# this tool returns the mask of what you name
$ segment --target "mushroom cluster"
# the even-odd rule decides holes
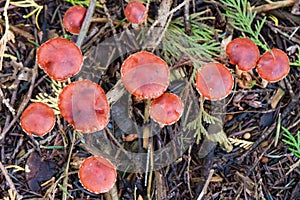
[[[258,74],[262,80],[262,87],[265,87],[267,82],[276,82],[283,79],[289,72],[290,67],[289,62],[288,56],[282,51],[278,49],[274,48],[270,51],[265,53],[261,56],[258,48],[256,44],[251,40],[247,38],[236,38],[230,42],[226,47],[226,54],[228,55],[231,64],[236,65],[236,74],[240,77],[244,73],[251,72],[255,67]],[[231,91],[233,87],[234,83],[234,79],[230,71],[223,64],[219,63],[208,63],[200,67],[196,75],[196,88],[200,95],[209,100],[220,100],[225,98]]]
[[[153,100],[150,105],[149,112],[151,118],[162,126],[166,125],[170,125],[178,121],[182,115],[183,109],[183,105],[180,98],[177,95],[169,93],[165,93],[168,87],[169,83],[169,78],[170,74],[168,66],[166,62],[152,53],[143,51],[141,51],[130,55],[123,63],[121,67],[121,79],[127,91],[139,99],[144,100]]]
[[[262,86],[265,87],[268,82],[276,82],[281,80],[288,74],[290,69],[289,60],[287,54],[280,50],[276,48],[274,48],[260,56],[259,50],[256,44],[251,40],[247,38],[236,38],[229,43],[226,48],[226,53],[230,59],[230,63],[236,65],[237,69],[237,75],[241,76],[242,72],[249,72],[256,67],[256,71],[263,81],[262,82]]]
[[[78,131],[84,134],[91,133],[104,129],[109,122],[110,116],[110,107],[105,93],[101,86],[89,80],[73,81],[61,89],[58,93],[56,102],[61,116]],[[37,65],[54,81],[64,82],[68,79],[76,75],[81,70],[83,63],[83,56],[79,47],[73,42],[64,38],[54,38],[45,42],[37,49],[36,58]],[[95,156],[91,156],[82,163],[78,172],[79,179],[83,186],[87,190],[96,194],[108,192],[113,187],[117,176],[116,169],[110,161],[105,158]],[[53,108],[46,103],[38,102],[33,102],[25,109],[20,118],[20,125],[25,133],[30,135],[42,137],[53,129],[55,122],[55,114]],[[81,6],[73,6],[67,10],[63,19],[63,25],[67,31],[74,34],[78,34],[86,13],[86,9]],[[165,70],[167,77],[168,75],[167,68]]]
[[[166,92],[169,85],[170,72],[168,65],[164,60],[150,52],[142,51],[130,55],[123,63],[120,70],[121,74],[121,80],[128,91],[139,100],[150,100],[149,113],[150,117],[161,126],[171,125],[177,122],[183,114],[184,106],[179,96]],[[61,90],[58,96],[58,106],[61,116],[79,132],[87,134],[102,130],[106,127],[110,119],[110,107],[105,92],[101,86],[89,80],[81,80],[70,83]],[[238,38],[231,41],[226,48],[226,53],[229,57],[230,63],[235,65],[239,71],[248,72],[256,68],[257,72],[262,79],[268,82],[275,82],[282,79],[288,74],[290,66],[288,56],[281,50],[274,48],[260,56],[259,49],[252,40],[245,38]],[[36,56],[36,61],[39,67],[52,79],[58,81],[65,81],[79,73],[83,64],[83,56],[79,47],[73,42],[64,38],[54,38],[47,41],[38,48]],[[195,86],[200,95],[206,99],[216,101],[226,98],[230,93],[234,85],[234,79],[230,70],[221,63],[213,62],[204,65],[197,71]],[[82,162],[78,173],[81,183],[87,190],[96,194],[106,192],[112,188],[116,180],[116,169],[110,161],[102,157],[92,156]],[[20,124],[23,130],[29,135],[43,136],[52,130],[55,124],[55,115],[52,108],[40,101],[29,105],[24,111],[20,119]],[[73,6],[64,14],[63,25],[67,31],[74,34],[78,34],[86,13],[86,8],[79,6]],[[147,8],[141,3],[133,0],[125,7],[125,17],[133,24],[141,24],[147,19]]]

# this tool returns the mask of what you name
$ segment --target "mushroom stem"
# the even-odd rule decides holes
[[[146,149],[148,148],[149,140],[150,130],[149,126],[145,126],[143,130],[143,148]],[[151,100],[148,99],[144,101],[145,105],[144,116],[144,125],[148,123],[149,121],[149,109],[151,101]]]
[[[238,77],[242,77],[242,73],[245,71],[240,70],[236,64],[235,68],[235,72]]]
[[[269,82],[266,80],[262,78],[260,85],[261,88],[266,88]]]

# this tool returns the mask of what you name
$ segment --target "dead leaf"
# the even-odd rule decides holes
[[[55,162],[42,160],[41,156],[36,152],[34,152],[30,154],[30,155],[25,166],[26,178],[29,187],[32,191],[39,192],[41,188],[41,184],[46,181],[50,179],[54,176],[55,172],[56,164]]]

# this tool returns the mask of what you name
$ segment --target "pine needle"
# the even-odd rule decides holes
[[[218,41],[214,40],[217,30],[210,26],[209,26],[203,22],[205,21],[214,19],[214,17],[202,17],[206,13],[210,11],[208,10],[201,12],[190,15],[191,31],[193,35],[186,35],[184,27],[184,21],[182,17],[180,17],[172,21],[169,26],[162,41],[162,54],[167,63],[174,63],[178,61],[181,57],[185,57],[191,61],[194,65],[194,69],[190,80],[193,81],[195,77],[196,73],[200,66],[208,62],[214,61],[213,57],[220,54],[221,50],[220,44]]]
[[[250,8],[250,3],[246,0],[220,0],[220,2],[224,4],[225,14],[226,17],[231,19],[233,20],[228,20],[231,26],[232,26],[237,30],[245,34],[249,35],[249,38],[253,40],[256,44],[262,48],[267,51],[269,51],[269,49],[267,45],[260,40],[264,40],[260,34],[260,33],[266,20],[266,16],[262,20],[258,20],[254,17],[256,17],[256,12],[252,12]]]
[[[284,131],[283,135],[284,139],[283,137],[282,141],[290,146],[288,149],[297,157],[300,158],[300,131],[297,132],[296,136],[293,136],[291,132],[290,134],[290,131],[283,127],[282,128],[283,132]]]
[[[229,138],[229,140],[233,145],[238,146],[247,150],[250,149],[253,144],[253,142],[240,139],[234,138]]]

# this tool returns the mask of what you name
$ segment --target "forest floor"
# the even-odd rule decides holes
[[[271,200],[278,199],[293,200],[300,199],[300,19],[299,0],[267,1],[223,0],[219,1],[188,0],[184,1],[171,0],[143,1],[149,10],[147,22],[134,28],[125,18],[124,11],[127,1],[63,0],[32,0],[20,1],[0,0],[0,70],[0,199],[139,199],[155,199],[159,200],[176,199],[264,199]],[[36,51],[43,42],[55,37],[65,37],[77,43],[84,56],[84,63],[81,72],[70,81],[88,79],[100,85],[106,91],[111,107],[111,115],[110,122],[104,130],[88,135],[76,132],[60,115],[56,115],[56,123],[52,131],[43,137],[28,136],[20,127],[20,117],[25,108],[42,93],[44,100],[51,97],[57,100],[57,94],[52,86],[53,81],[36,64]],[[131,54],[142,50],[152,52],[166,61],[171,71],[170,78],[170,85],[167,90],[180,96],[184,102],[184,113],[180,121],[172,125],[161,127],[151,120],[145,124],[144,119],[147,102],[137,100],[127,93],[120,80],[120,68],[124,60]],[[290,73],[281,81],[261,87],[261,81],[255,70],[240,78],[225,53],[225,47],[233,38],[248,37],[258,45],[261,55],[272,48],[279,48],[288,55],[290,62]],[[203,100],[195,88],[195,71],[207,62],[220,62],[229,68],[235,78],[235,84],[232,92],[225,99],[218,101]],[[112,190],[104,194],[94,194],[84,189],[77,175],[78,169],[83,160],[92,155],[107,157],[117,168],[117,180]],[[85,18],[83,27],[79,35],[73,35],[65,31],[61,21],[66,10],[74,4],[86,6],[91,17]],[[144,137],[148,126],[152,135]],[[218,123],[223,129],[216,129]],[[58,84],[58,89],[63,86]]]

